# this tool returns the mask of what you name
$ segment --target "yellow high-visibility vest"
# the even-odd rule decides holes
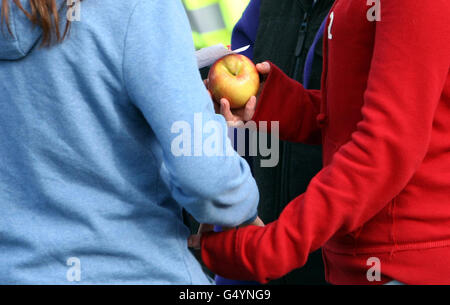
[[[231,36],[233,28],[242,15],[250,0],[183,0],[190,23],[192,31],[195,47],[198,49],[214,45],[221,43],[225,45],[231,44]]]

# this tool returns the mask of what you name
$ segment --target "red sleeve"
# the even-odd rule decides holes
[[[354,231],[384,208],[407,184],[425,156],[431,136],[434,115],[449,73],[450,59],[450,36],[448,18],[450,7],[448,0],[422,1],[396,0],[384,0],[382,7],[382,21],[377,23],[373,58],[362,110],[363,118],[358,124],[351,140],[340,148],[331,161],[312,181],[306,192],[291,202],[282,213],[279,219],[263,228],[250,227],[222,233],[205,235],[202,241],[202,256],[206,264],[213,272],[229,278],[258,280],[263,283],[282,276],[294,269],[303,266],[310,252],[320,247],[336,233],[345,234]]]
[[[316,119],[319,113],[320,108],[321,94],[320,90],[307,90],[298,82],[290,78],[286,75],[274,64],[270,63],[271,69],[259,99],[255,113],[252,119],[257,123],[263,121],[270,122],[275,121],[279,122],[280,139],[293,142],[302,142],[308,144],[321,144],[321,133]],[[268,124],[269,132],[270,132],[270,124]]]

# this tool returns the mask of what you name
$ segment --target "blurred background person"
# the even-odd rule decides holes
[[[187,13],[191,27],[195,47],[198,49],[218,44],[222,44],[225,46],[229,46],[231,42],[232,31],[236,23],[240,18],[242,13],[249,3],[249,0],[182,0]]]

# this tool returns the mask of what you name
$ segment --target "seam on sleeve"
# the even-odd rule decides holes
[[[128,19],[126,29],[123,46],[122,59],[122,81],[124,86],[125,92],[129,100],[131,100],[130,96],[129,96],[125,75],[125,61],[127,42],[130,24],[133,16],[141,0],[137,0],[133,7],[131,11],[131,13]]]

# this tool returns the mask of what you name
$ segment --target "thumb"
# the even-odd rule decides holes
[[[266,75],[264,74],[269,74],[271,69],[270,64],[268,62],[264,62],[256,65],[257,71],[261,74]]]

